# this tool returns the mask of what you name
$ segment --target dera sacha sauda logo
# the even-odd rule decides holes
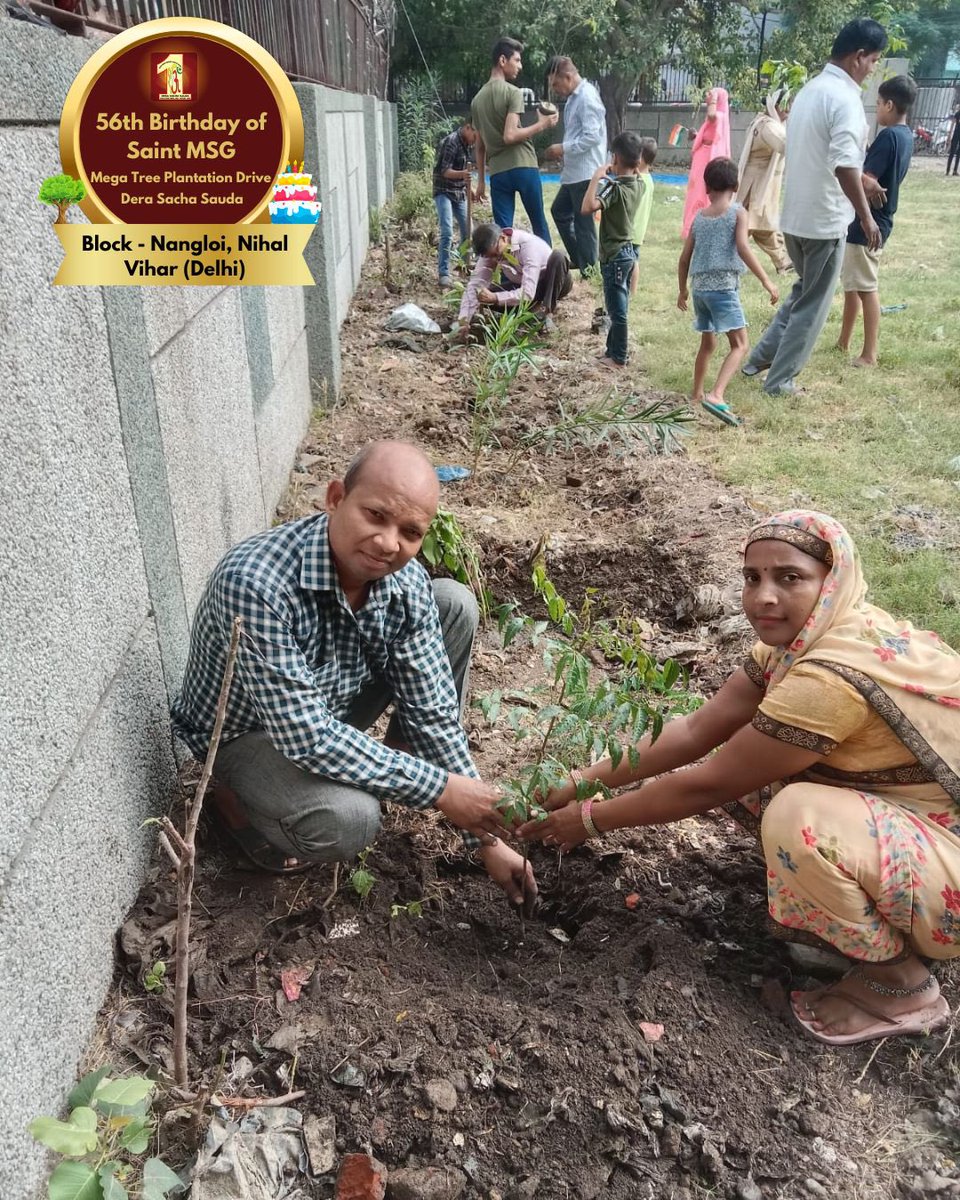
[[[189,52],[173,53],[151,53],[151,63],[153,67],[152,84],[152,100],[157,101],[187,102],[192,100],[196,83],[197,55]]]
[[[303,156],[303,129],[300,107],[289,80],[277,62],[251,38],[219,22],[189,18],[166,18],[136,26],[111,39],[82,67],[67,96],[59,129],[63,171],[83,183],[87,194],[79,204],[91,221],[127,224],[233,224],[269,221],[269,205],[277,179],[286,164]]]

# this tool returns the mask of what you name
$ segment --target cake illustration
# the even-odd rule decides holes
[[[312,175],[303,172],[303,163],[292,162],[287,164],[286,168],[278,177],[269,206],[270,219],[273,224],[313,224],[318,222],[321,211],[321,204],[317,197],[317,187],[312,185]]]

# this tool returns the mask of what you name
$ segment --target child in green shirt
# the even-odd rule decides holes
[[[638,208],[634,226],[634,245],[638,259],[632,274],[630,291],[632,297],[636,294],[639,278],[639,251],[644,241],[652,210],[654,183],[651,171],[658,149],[657,141],[650,137],[643,137],[641,141],[641,158],[639,170],[643,186],[643,194]]]
[[[605,352],[600,358],[600,364],[620,370],[626,365],[628,353],[628,330],[627,317],[630,283],[637,256],[634,244],[634,231],[637,213],[642,197],[642,183],[639,177],[641,157],[641,139],[634,132],[624,131],[616,136],[611,144],[612,162],[602,165],[593,173],[580,209],[585,215],[600,211],[599,250],[605,307],[610,320]]]

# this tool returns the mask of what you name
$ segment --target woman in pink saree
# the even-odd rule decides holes
[[[707,104],[705,121],[696,134],[693,144],[683,218],[682,237],[686,239],[696,213],[707,206],[709,202],[704,184],[704,172],[707,164],[713,159],[719,157],[730,157],[730,130],[728,93],[725,89],[717,87],[708,90],[706,97]]]

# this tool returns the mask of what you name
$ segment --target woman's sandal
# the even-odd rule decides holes
[[[725,402],[715,401],[705,397],[700,403],[703,408],[709,413],[728,425],[734,427],[739,427],[742,423],[741,419],[735,414]]]
[[[864,1001],[862,997],[845,989],[842,980],[822,990],[821,994],[838,996],[859,1010],[875,1018],[875,1023],[853,1034],[826,1034],[814,1029],[811,1022],[799,1016],[795,1005],[791,1001],[791,1010],[796,1021],[807,1034],[818,1041],[833,1046],[844,1046],[892,1036],[925,1035],[941,1028],[949,1022],[950,1009],[943,997],[939,995],[934,1002],[906,1013],[895,1015],[884,1014]]]

